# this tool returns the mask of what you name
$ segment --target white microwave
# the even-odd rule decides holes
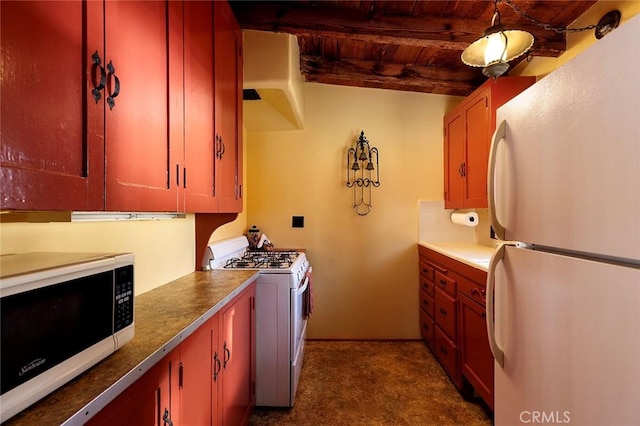
[[[134,335],[134,254],[58,253],[25,253],[0,256],[0,375],[0,423],[5,421],[94,365],[132,339]]]

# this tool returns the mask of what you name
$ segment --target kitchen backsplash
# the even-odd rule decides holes
[[[453,224],[450,219],[450,215],[454,210],[444,209],[444,201],[428,201],[420,200],[418,203],[419,212],[418,241],[423,242],[474,242],[488,246],[494,246],[493,241],[490,237],[490,230],[488,209],[475,209],[469,211],[475,211],[479,217],[479,224],[475,227],[470,227]]]

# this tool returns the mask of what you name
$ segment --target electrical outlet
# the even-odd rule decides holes
[[[303,228],[304,226],[304,216],[292,216],[292,227],[295,228]]]

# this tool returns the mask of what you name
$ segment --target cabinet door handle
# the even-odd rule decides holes
[[[225,340],[223,347],[224,353],[223,368],[226,368],[226,366],[230,359],[230,350],[228,349],[226,341]]]
[[[485,300],[485,293],[486,293],[484,289],[481,290],[475,287],[471,289],[471,294],[474,296],[480,297],[484,302]]]
[[[214,141],[215,140],[214,144],[215,146],[215,158],[220,159],[221,159],[221,153],[220,155],[221,149],[221,138],[219,134],[217,132],[215,135]]]
[[[222,160],[222,158],[226,150],[226,148],[224,142],[222,138],[220,138],[221,149],[220,154],[220,160]]]
[[[119,79],[115,74],[115,68],[110,60],[107,66],[108,74],[107,73],[108,94],[107,102],[111,111],[115,105],[115,98],[119,95],[120,91],[120,83]],[[112,76],[114,80],[114,89],[115,90],[111,91],[111,80]]]
[[[446,348],[447,347],[441,346],[440,347],[440,351],[446,355],[448,354],[448,352]]]
[[[102,97],[100,92],[105,88],[106,84],[106,75],[105,68],[101,64],[101,59],[99,55],[97,49],[92,56],[92,64],[93,62],[92,71],[92,77],[95,73],[95,68],[98,68],[100,71],[100,78],[98,84],[94,83],[94,87],[92,91],[92,96],[97,104]]]
[[[217,353],[217,350],[214,354],[214,374],[213,378],[214,382],[217,382],[217,378],[219,373],[221,369],[221,363]]]
[[[462,169],[463,165],[463,163],[461,163],[458,170],[460,177],[463,177],[464,176],[463,173]]]
[[[448,283],[446,283],[448,282],[442,279],[439,280],[439,281],[442,286],[446,287]]]
[[[163,420],[164,424],[164,426],[173,426],[172,420],[171,420],[169,411],[165,408],[162,420]]]
[[[441,315],[446,316],[447,316],[447,311],[445,309],[441,308],[440,311]]]

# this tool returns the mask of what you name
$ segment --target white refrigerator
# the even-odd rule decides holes
[[[640,18],[639,14],[497,110],[497,129],[492,142],[488,181],[490,214],[493,228],[503,243],[490,263],[487,287],[487,328],[495,362],[495,424],[499,426],[521,424],[640,425]]]

